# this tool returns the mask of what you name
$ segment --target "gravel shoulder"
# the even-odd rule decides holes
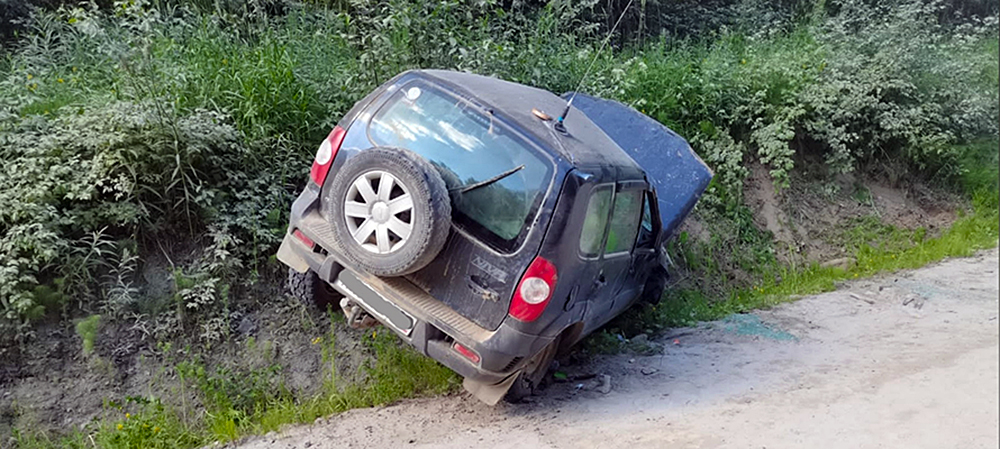
[[[850,283],[839,290],[810,297],[769,310],[678,330],[654,343],[663,346],[663,355],[645,357],[623,355],[600,358],[588,365],[566,368],[570,376],[584,374],[610,375],[611,391],[603,394],[594,380],[554,384],[532,404],[485,406],[466,394],[406,401],[389,407],[357,410],[243,442],[238,448],[464,448],[472,446],[498,448],[798,448],[807,447],[862,448],[996,448],[998,441],[998,380],[998,284],[1000,277],[996,248],[971,258],[950,260],[926,268]]]

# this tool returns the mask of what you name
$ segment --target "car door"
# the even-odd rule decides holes
[[[651,192],[647,190],[642,192],[641,216],[638,229],[638,235],[635,240],[635,245],[632,251],[630,264],[621,286],[616,295],[611,313],[614,317],[629,307],[640,294],[650,273],[657,262],[655,245],[660,226],[656,209],[656,202]]]
[[[588,299],[587,322],[591,330],[605,323],[614,316],[615,301],[628,276],[629,269],[632,265],[632,252],[639,226],[643,194],[645,185],[641,182],[625,182],[616,184],[613,190],[609,186],[605,189],[595,191],[588,206],[588,212],[594,207],[594,215],[588,214],[581,237],[581,251],[596,258],[590,294]],[[603,228],[599,240],[595,234],[599,228]],[[589,217],[607,217],[599,221]]]
[[[579,262],[576,282],[570,295],[572,307],[583,306],[583,313],[585,324],[585,333],[589,333],[600,324],[591,322],[595,314],[589,312],[598,304],[594,303],[598,298],[609,295],[605,291],[608,285],[602,267],[603,246],[611,211],[615,184],[597,184],[591,188],[587,197],[581,197],[577,204],[586,205],[576,247]]]

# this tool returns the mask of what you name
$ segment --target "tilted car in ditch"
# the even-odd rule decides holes
[[[640,300],[658,301],[665,285],[667,261],[664,244],[694,206],[713,174],[679,135],[626,105],[581,94],[558,96],[546,91],[489,77],[448,71],[405,71],[372,92],[349,111],[319,147],[306,188],[292,205],[290,225],[276,257],[290,267],[288,280],[294,294],[307,299],[337,296],[351,326],[363,327],[381,323],[419,351],[463,375],[465,387],[480,399],[493,404],[503,397],[515,401],[535,391],[554,357]]]

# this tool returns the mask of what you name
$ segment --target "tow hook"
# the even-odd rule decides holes
[[[378,324],[377,320],[366,312],[363,308],[353,302],[349,298],[343,297],[340,302],[340,305],[344,313],[346,319],[349,326],[355,329],[365,329],[373,327]]]

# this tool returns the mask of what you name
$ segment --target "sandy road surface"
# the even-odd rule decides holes
[[[664,354],[651,357],[616,356],[603,358],[588,366],[566,368],[572,373],[609,373],[613,390],[603,395],[588,381],[556,384],[534,403],[488,407],[465,395],[409,401],[387,408],[356,410],[279,434],[258,437],[239,446],[243,449],[271,448],[599,448],[997,448],[998,437],[998,255],[996,249],[972,258],[953,260],[920,270],[854,283],[838,291],[807,298],[773,309],[673,332],[682,335],[662,341]]]

